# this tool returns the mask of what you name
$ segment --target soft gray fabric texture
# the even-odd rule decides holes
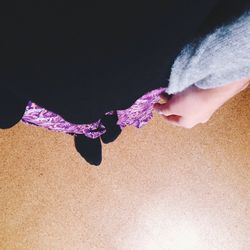
[[[189,44],[185,46],[177,57],[172,67],[169,81],[169,85],[166,91],[169,94],[174,94],[184,90],[191,85],[195,85],[200,88],[205,89],[219,87],[234,81],[250,76],[250,9],[240,17],[229,24],[219,27],[209,34],[195,42]]]

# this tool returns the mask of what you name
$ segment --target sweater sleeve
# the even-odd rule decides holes
[[[169,94],[174,94],[183,91],[189,86],[194,85],[202,89],[206,89],[219,87],[231,82],[250,76],[250,9],[235,20],[228,24],[215,29],[214,31],[206,35],[200,39],[192,42],[183,48],[175,60],[171,70],[168,87],[165,91]]]

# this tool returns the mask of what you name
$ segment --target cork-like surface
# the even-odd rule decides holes
[[[187,250],[211,250],[215,249],[238,250],[249,250],[250,243],[250,87],[220,109],[207,124],[200,125],[190,130],[167,125],[163,119],[156,114],[154,119],[147,125],[140,129],[130,127],[125,129],[120,137],[112,144],[104,145],[102,165],[98,168],[88,165],[75,150],[73,140],[71,136],[19,123],[16,127],[0,132],[0,249],[23,249],[38,250],[47,249],[122,250]]]

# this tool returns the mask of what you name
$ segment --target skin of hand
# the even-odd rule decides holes
[[[202,123],[206,123],[211,117],[214,113],[217,110],[226,102],[234,96],[245,89],[246,89],[250,82],[250,77],[244,79],[227,84],[221,87],[210,89],[201,89],[193,85],[181,92],[171,96],[171,98],[169,98],[168,94],[161,94],[161,98],[166,102],[162,103],[156,103],[154,106],[154,110],[158,113],[170,124],[186,128],[192,128],[198,124]]]

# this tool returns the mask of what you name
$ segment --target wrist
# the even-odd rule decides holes
[[[250,81],[250,77],[241,80],[235,81],[233,82],[220,87],[208,89],[202,89],[196,86],[192,86],[190,90],[198,93],[198,96],[204,101],[211,104],[211,108],[212,106],[214,110],[220,107],[221,106],[234,96],[245,89],[249,85]]]
[[[211,94],[216,96],[220,99],[223,100],[223,99],[227,100],[239,93],[248,87],[250,82],[250,77],[246,78],[232,82],[223,86],[211,89],[210,88],[208,92],[209,96]]]

